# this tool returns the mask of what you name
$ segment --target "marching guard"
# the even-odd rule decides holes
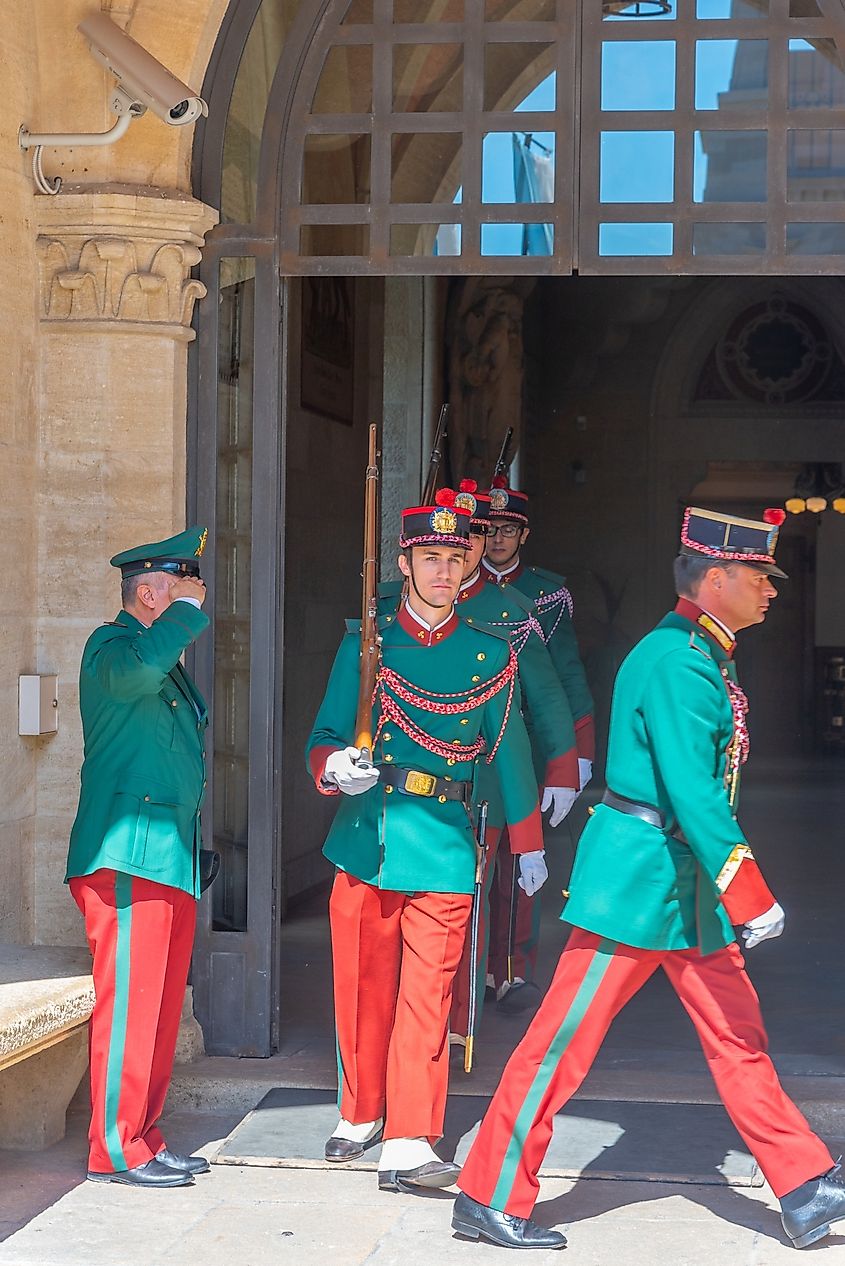
[[[521,551],[530,534],[528,496],[508,486],[504,475],[496,474],[490,492],[490,529],[481,566],[485,579],[510,595],[516,591],[532,603],[553,665],[566,694],[575,729],[578,771],[567,805],[558,794],[549,823],[555,827],[570,810],[578,794],[590,781],[595,753],[593,702],[581,661],[572,620],[573,602],[562,576],[522,562]],[[498,993],[500,1011],[518,1013],[537,1005],[540,993],[533,980],[538,950],[541,911],[515,879],[508,849],[498,855],[495,886],[491,898],[491,931],[488,970]],[[551,792],[547,781],[542,809],[550,808]],[[542,764],[534,760],[538,779],[542,780]]]
[[[327,1160],[353,1160],[382,1131],[378,1181],[383,1191],[444,1186],[454,1182],[459,1167],[439,1160],[431,1146],[442,1134],[448,1079],[448,1018],[454,976],[460,960],[476,882],[477,846],[470,815],[475,767],[488,762],[497,774],[513,849],[521,854],[543,855],[542,827],[529,743],[522,718],[515,656],[506,637],[496,630],[468,623],[455,610],[469,539],[469,511],[455,504],[455,493],[441,488],[434,503],[403,511],[398,564],[409,586],[399,610],[378,617],[381,657],[372,698],[372,764],[356,744],[356,702],[362,658],[354,624],[341,643],[307,747],[309,769],[321,793],[341,797],[323,852],[337,869],[330,901],[341,1120],[325,1147]]]
[[[581,837],[564,916],[574,927],[545,998],[504,1073],[461,1174],[452,1225],[460,1233],[517,1248],[563,1248],[565,1237],[530,1220],[539,1187],[537,1176],[551,1137],[554,1117],[583,1081],[614,1017],[655,971],[662,966],[696,1029],[725,1108],[781,1204],[783,1226],[795,1247],[804,1248],[827,1235],[831,1223],[845,1217],[845,1183],[827,1148],[783,1091],[766,1050],[767,1040],[758,1001],[731,926],[741,926],[746,950],[783,931],[784,913],[771,894],[736,819],[741,768],[748,755],[747,701],[738,683],[733,658],[737,631],[762,622],[776,593],[774,552],[783,511],[768,511],[762,523],[691,508],[684,515],[680,555],[674,564],[678,605],[629,653],[616,678],[611,714],[606,792]]]

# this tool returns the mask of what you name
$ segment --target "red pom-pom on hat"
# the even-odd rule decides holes
[[[492,484],[491,486],[495,488],[507,488],[507,481],[506,476],[499,474],[493,477]]]
[[[764,511],[763,516],[764,521],[772,525],[779,526],[786,520],[786,514],[785,510],[778,508],[769,508]]]
[[[456,494],[454,490],[449,488],[443,487],[437,493],[435,499],[435,504],[442,507],[452,508],[455,506]]]
[[[467,493],[474,494],[477,490],[477,481],[473,479],[461,479],[459,486],[459,491],[462,493]]]

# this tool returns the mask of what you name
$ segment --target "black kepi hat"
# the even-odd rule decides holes
[[[775,565],[774,557],[780,526],[786,517],[784,511],[776,508],[764,510],[763,521],[750,520],[714,511],[689,506],[685,511],[681,531],[681,554],[702,555],[717,560],[750,564],[769,575],[785,579],[788,575]]]

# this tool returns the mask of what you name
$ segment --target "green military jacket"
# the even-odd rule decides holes
[[[590,719],[588,747],[581,748],[581,754],[593,759],[592,720],[594,705],[581,660],[573,623],[571,598],[563,577],[549,571],[535,567],[527,567],[520,562],[514,570],[501,575],[490,568],[483,561],[482,565],[487,580],[503,589],[513,588],[525,595],[535,605],[552,662],[567,696],[577,732],[586,727],[578,724]]]
[[[646,949],[698,949],[710,953],[735,939],[716,882],[736,846],[746,843],[730,802],[726,769],[728,750],[734,739],[734,717],[726,681],[736,679],[734,662],[718,642],[690,619],[673,611],[628,654],[619,671],[613,693],[607,763],[607,786],[620,797],[661,809],[668,827],[664,830],[603,804],[597,806],[580,839],[563,918],[577,926],[619,942]],[[684,843],[669,833],[680,830]]]
[[[198,853],[201,844],[199,818],[206,782],[204,746],[207,712],[205,701],[178,660],[185,649],[209,626],[209,616],[186,601],[175,601],[147,628],[126,611],[93,632],[84,648],[79,682],[84,748],[79,805],[71,833],[66,879],[89,874],[100,868],[109,868],[162,883],[199,896]]]
[[[471,707],[472,692],[479,693],[511,664],[508,639],[492,629],[471,625],[453,614],[441,628],[429,631],[416,623],[403,607],[398,613],[379,616],[383,668],[400,676],[399,686],[385,685],[383,694],[377,692],[373,715],[374,733],[378,734],[373,761],[456,780],[472,781],[485,755],[468,757],[464,751],[482,736],[498,779],[514,852],[542,850],[542,828],[529,742],[520,711],[520,687],[514,672],[511,683],[479,706]],[[336,656],[324,698],[307,744],[307,763],[320,791],[341,797],[324,849],[325,856],[339,868],[372,885],[392,891],[472,893],[476,868],[475,840],[468,812],[459,801],[409,795],[377,784],[365,793],[349,797],[321,781],[328,754],[354,742],[361,637],[352,623]],[[455,750],[447,757],[425,747],[427,735]],[[401,720],[388,719],[378,726],[384,709],[396,705]],[[410,692],[435,704],[434,712],[408,699]],[[416,727],[420,741],[406,733]]]

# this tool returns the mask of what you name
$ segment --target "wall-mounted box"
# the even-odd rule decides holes
[[[19,680],[19,735],[43,735],[58,732],[58,675],[41,674],[43,675],[20,675]]]

